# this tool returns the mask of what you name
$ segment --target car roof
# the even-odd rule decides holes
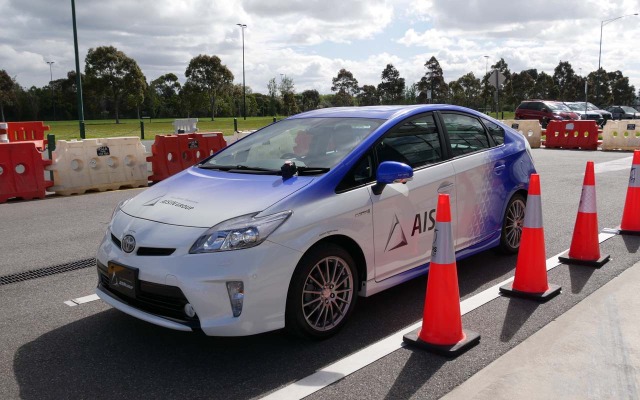
[[[388,120],[397,118],[405,115],[431,111],[460,111],[469,113],[480,116],[481,114],[473,110],[463,107],[444,104],[420,104],[416,105],[399,105],[377,106],[343,107],[324,108],[301,113],[290,117],[291,119],[302,118],[326,118],[331,117],[338,118],[342,117],[347,118],[371,118]]]

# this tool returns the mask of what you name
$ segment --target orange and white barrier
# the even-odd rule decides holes
[[[599,268],[609,260],[610,256],[606,255],[601,257],[598,236],[598,222],[596,200],[594,161],[588,161],[586,168],[579,207],[570,248],[567,254],[559,256],[559,260],[564,263],[585,265]]]
[[[474,332],[462,330],[460,302],[453,237],[451,222],[450,200],[448,194],[439,194],[437,208],[431,259],[429,270],[423,316],[422,327],[415,331],[404,335],[403,340],[407,344],[419,347],[428,351],[449,356],[455,356],[467,350],[478,343],[480,339],[480,335]]]
[[[542,128],[538,120],[504,120],[500,122],[502,122],[523,135],[527,140],[532,148],[541,148],[541,142]]]
[[[36,148],[33,143],[17,142],[15,143],[0,143],[0,203],[3,203],[12,198],[20,198],[26,200],[45,197],[46,191],[53,183],[44,179],[44,168],[51,162],[47,160],[42,160],[40,152]]]
[[[640,149],[640,120],[633,120],[615,121],[609,120],[602,130],[602,150],[631,150]]]
[[[541,301],[545,301],[560,293],[561,286],[548,284],[546,265],[546,254],[542,218],[540,182],[538,174],[531,174],[520,247],[517,259],[514,281],[499,288],[500,292],[505,295],[529,298]]]
[[[148,177],[145,148],[138,137],[121,137],[120,138],[88,139],[77,141],[68,141],[60,140],[56,142],[56,149],[52,155],[52,165],[46,168],[53,172],[53,178],[55,185],[50,189],[60,195],[82,194],[90,190],[97,191],[112,190],[124,187],[148,187]]]

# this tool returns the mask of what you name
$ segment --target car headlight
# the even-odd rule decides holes
[[[192,246],[189,252],[192,254],[234,250],[248,248],[256,246],[263,242],[274,231],[293,213],[289,210],[262,217],[255,217],[256,213],[245,215],[224,221],[206,231]]]

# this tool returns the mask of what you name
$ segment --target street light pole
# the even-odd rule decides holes
[[[51,90],[52,105],[53,111],[53,119],[55,122],[56,118],[55,103],[54,92],[52,74],[52,64],[56,63],[53,61],[46,61],[50,68],[50,81],[49,83]]]
[[[237,25],[241,28],[242,34],[242,56],[243,78],[243,117],[245,121],[246,119],[246,95],[245,74],[245,58],[244,37],[244,29],[248,26],[245,24],[238,23]]]
[[[81,75],[79,63],[78,41],[77,38],[76,15],[75,10],[75,1],[71,0],[72,14],[73,31],[74,41],[75,59],[76,73],[76,86],[78,102],[78,114],[80,134],[80,139],[85,139],[85,128],[83,106],[82,86],[81,79]]]
[[[603,32],[603,27],[608,24],[622,18],[630,16],[638,16],[638,12],[633,14],[629,14],[601,21],[600,39],[599,46],[599,52],[598,67],[596,77],[596,101],[598,101],[599,91],[600,76],[601,60],[602,40]]]
[[[489,56],[487,55],[484,56],[486,62],[485,63],[485,88],[484,105],[485,113],[487,112],[486,95],[488,84],[488,60]]]

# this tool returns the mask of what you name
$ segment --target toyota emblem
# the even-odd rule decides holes
[[[127,253],[132,253],[136,246],[136,243],[135,238],[131,235],[125,235],[122,240],[122,250]]]

